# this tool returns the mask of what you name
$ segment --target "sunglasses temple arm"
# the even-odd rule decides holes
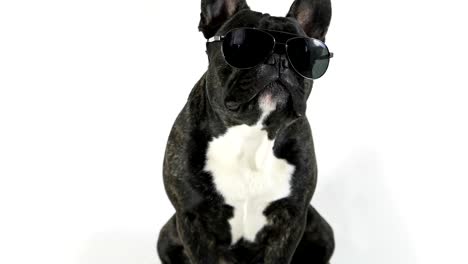
[[[330,51],[329,55],[325,55],[317,58],[316,60],[320,60],[333,58],[334,57],[334,53],[331,53]]]
[[[210,38],[205,42],[209,43],[216,42],[223,40],[224,36],[214,36]]]

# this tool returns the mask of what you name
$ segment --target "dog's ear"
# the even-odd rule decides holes
[[[230,18],[235,14],[241,10],[249,8],[245,0],[201,0],[201,11],[200,18],[199,29],[204,35],[206,39],[213,37],[220,27]]]
[[[330,23],[332,11],[331,6],[330,0],[295,0],[290,9],[286,17],[291,17],[296,19],[303,29],[308,36],[314,38],[324,41]]]

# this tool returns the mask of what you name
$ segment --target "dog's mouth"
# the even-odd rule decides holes
[[[242,106],[246,105],[253,104],[253,102],[259,102],[260,106],[273,107],[277,109],[283,107],[287,103],[289,95],[286,89],[283,84],[279,81],[273,81],[265,86],[263,88],[249,96],[245,96],[242,98],[237,100],[234,98],[226,98],[225,103],[226,108],[232,111],[239,111]]]

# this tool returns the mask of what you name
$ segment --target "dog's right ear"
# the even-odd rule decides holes
[[[235,14],[241,10],[249,8],[245,0],[201,0],[201,13],[200,18],[199,29],[204,35],[207,39],[211,38],[225,22]]]
[[[325,37],[329,26],[332,14],[331,4],[330,0],[295,0],[288,13],[286,17],[291,17],[297,20],[299,24],[303,29],[308,36],[314,38],[319,39],[325,42]]]

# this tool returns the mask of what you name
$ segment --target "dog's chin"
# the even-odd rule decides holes
[[[276,81],[269,84],[263,89],[260,92],[258,96],[258,101],[261,106],[265,106],[272,109],[279,110],[283,109],[286,105],[289,97],[289,95],[285,87],[279,82]]]

